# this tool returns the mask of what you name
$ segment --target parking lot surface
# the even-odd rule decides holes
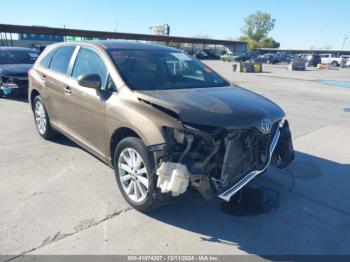
[[[317,81],[324,80],[350,81],[350,70],[321,70],[310,69],[304,72],[290,72],[285,65],[264,66],[265,73],[247,74],[232,72],[232,64],[208,60],[207,64],[231,81],[271,99],[284,109],[290,122],[297,159],[285,170],[270,169],[267,174],[256,179],[252,185],[262,192],[275,192],[271,209],[261,208],[257,205],[241,212],[224,209],[219,199],[207,202],[197,193],[190,192],[174,203],[146,215],[131,209],[119,193],[112,170],[94,157],[66,138],[60,137],[51,142],[41,139],[36,132],[31,111],[25,98],[0,99],[0,254],[15,256],[26,254],[256,254],[261,256],[279,254],[350,254],[350,190],[350,89],[330,86]]]

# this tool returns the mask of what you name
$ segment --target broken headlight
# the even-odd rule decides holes
[[[163,127],[163,130],[166,141],[171,144],[171,142],[179,144],[183,144],[185,139],[185,135],[184,130],[177,129],[168,127]]]

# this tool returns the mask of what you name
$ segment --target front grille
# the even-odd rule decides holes
[[[269,148],[278,124],[273,127],[271,134],[265,135],[255,129],[243,130],[237,130],[229,134],[224,157],[223,162],[220,182],[223,188],[236,183],[240,180],[247,174],[255,170],[262,170],[269,160]]]

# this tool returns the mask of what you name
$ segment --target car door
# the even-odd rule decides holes
[[[107,68],[97,51],[90,47],[81,46],[77,52],[75,60],[71,70],[71,76],[66,83],[63,93],[63,107],[64,121],[69,134],[91,150],[97,155],[103,159],[105,156],[105,138],[104,134],[105,130],[105,101],[99,90],[89,88],[80,86],[77,80],[79,76],[86,74],[96,74],[100,76],[102,84],[101,85],[101,90],[105,87],[107,76]]]
[[[50,53],[42,60],[41,65],[43,67],[40,71],[40,76],[43,82],[45,87],[42,91],[42,97],[44,101],[46,108],[50,117],[50,121],[60,127],[63,126],[61,110],[62,106],[62,96],[64,87],[67,80],[67,73],[71,58],[74,51],[76,47],[71,45],[69,46],[63,46],[58,48],[54,50]]]

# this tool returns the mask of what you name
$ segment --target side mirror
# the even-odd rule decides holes
[[[82,74],[84,75],[80,75],[77,80],[80,86],[81,86],[94,89],[99,89],[101,86],[101,79],[99,75],[95,74]]]

